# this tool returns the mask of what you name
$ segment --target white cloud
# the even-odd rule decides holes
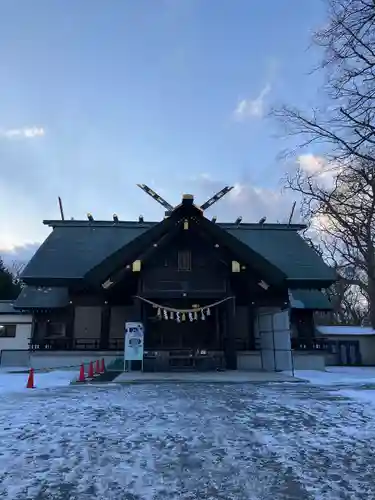
[[[271,84],[266,84],[261,91],[257,97],[253,99],[243,99],[239,101],[236,108],[234,112],[234,118],[239,121],[243,121],[250,118],[260,118],[264,116],[265,110],[265,99],[271,90]]]
[[[331,161],[323,157],[311,154],[305,154],[298,156],[297,163],[302,171],[306,173],[309,176],[314,177],[315,181],[324,186],[328,188],[328,187],[332,186],[335,179],[338,174],[342,169],[342,165],[341,165],[335,161]]]
[[[10,265],[14,262],[21,262],[26,264],[36,252],[40,245],[40,243],[28,243],[24,245],[14,246],[9,247],[11,248],[0,248],[0,258],[2,258],[6,265]]]
[[[311,154],[304,154],[297,157],[297,161],[301,169],[308,174],[319,174],[323,172],[328,162],[322,157]]]
[[[233,221],[239,216],[243,216],[243,222],[258,222],[263,216],[267,217],[267,222],[287,222],[291,209],[293,201],[292,194],[288,192],[284,192],[278,188],[257,186],[248,181],[236,182],[233,189],[221,200],[214,204],[209,210],[210,213],[217,215],[219,220],[226,221]],[[214,179],[209,174],[203,174],[191,180],[194,183],[193,192],[199,191],[199,200],[196,196],[196,202],[205,201],[216,192],[222,189],[226,184],[224,181]],[[294,222],[298,222],[298,213],[294,218]]]
[[[14,129],[0,130],[0,137],[11,139],[16,138],[25,138],[29,139],[30,138],[41,137],[45,135],[45,129],[42,127],[38,127],[35,126],[31,127],[25,127]]]

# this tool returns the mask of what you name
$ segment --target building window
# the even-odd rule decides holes
[[[8,324],[6,325],[0,325],[0,338],[12,338],[16,337],[16,325],[14,324]]]
[[[188,250],[178,251],[178,270],[181,271],[191,271],[191,252]]]

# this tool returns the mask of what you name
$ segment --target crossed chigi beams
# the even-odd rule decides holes
[[[142,190],[165,208],[168,214],[178,207],[175,207],[170,204],[157,193],[150,188],[144,184],[137,184]],[[235,186],[226,186],[210,198],[198,208],[203,211],[209,208],[232,190]]]

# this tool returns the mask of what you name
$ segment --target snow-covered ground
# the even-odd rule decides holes
[[[36,372],[34,375],[34,383],[35,387],[34,391],[42,389],[65,386],[69,385],[71,381],[77,379],[77,371],[63,371],[58,370],[54,371],[42,373]],[[26,389],[26,386],[28,378],[28,373],[22,372],[18,369],[12,369],[0,370],[0,395],[5,393],[24,392],[28,392],[32,389]]]
[[[225,384],[165,383],[161,384],[129,385],[73,386],[3,394],[0,403],[0,498],[15,500],[199,500],[302,500],[375,499],[375,486],[373,478],[375,439],[375,406],[341,394],[342,388],[305,383]]]
[[[308,370],[295,370],[295,377],[309,381],[312,383],[320,385],[339,385],[356,384],[354,385],[363,384],[375,384],[375,367],[355,367],[342,366],[338,367],[327,367],[326,371]]]
[[[318,386],[333,387],[336,395],[350,398],[363,403],[371,403],[375,406],[375,368],[371,367],[329,367],[325,372],[313,371],[296,371],[295,376]]]

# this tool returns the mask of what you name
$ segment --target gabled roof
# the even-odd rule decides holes
[[[33,285],[54,285],[65,280],[82,280],[84,276],[104,275],[113,272],[113,266],[123,266],[126,251],[127,256],[137,258],[136,253],[151,244],[153,239],[161,236],[172,227],[172,216],[158,223],[154,222],[68,221],[44,221],[54,229],[26,267],[21,278],[27,283]],[[316,288],[327,286],[336,280],[336,275],[298,234],[298,230],[304,229],[303,225],[262,224],[246,224],[214,223],[202,216],[202,222],[214,232],[218,230],[221,234],[227,233],[230,245],[234,245],[243,253],[248,249],[248,257],[259,263],[269,263],[268,267],[281,277],[294,282],[293,286],[297,289],[299,281],[309,281],[317,284]]]

